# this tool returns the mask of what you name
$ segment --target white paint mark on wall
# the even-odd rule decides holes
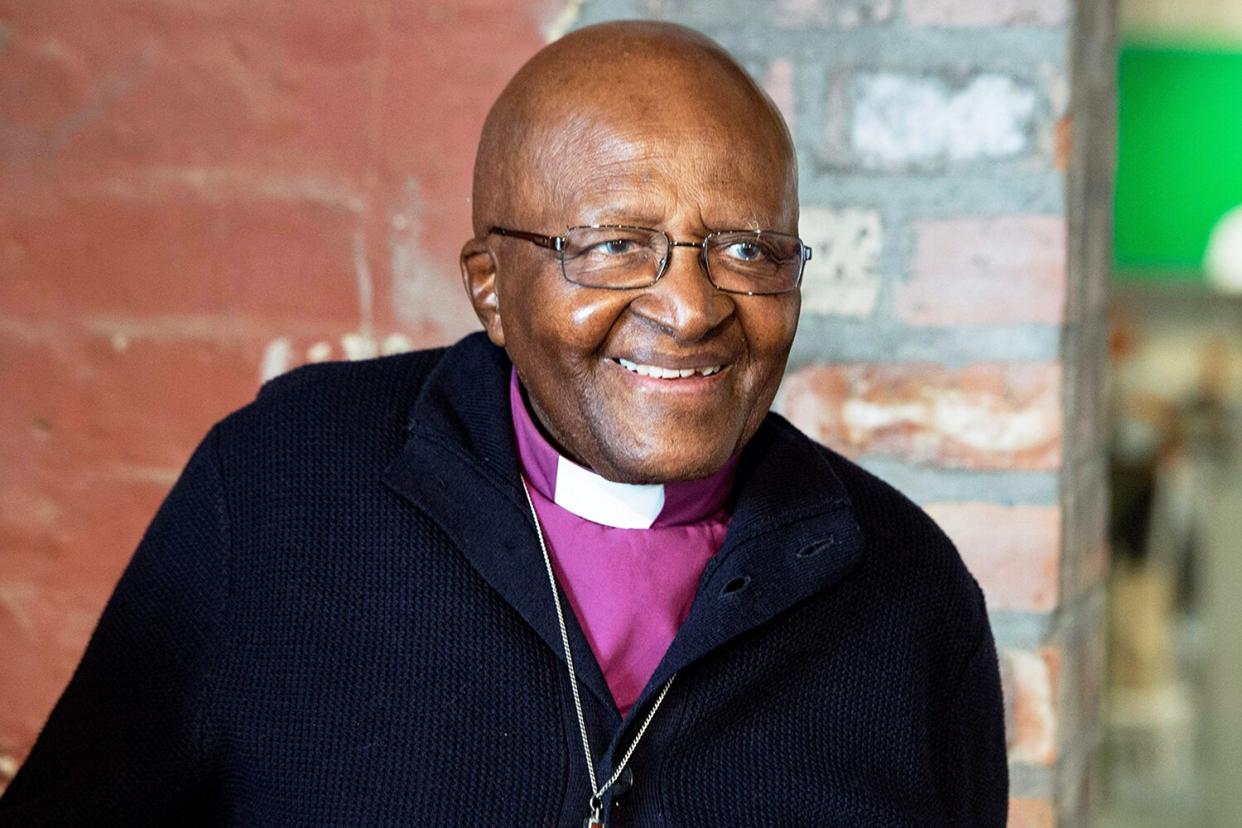
[[[874,433],[898,426],[911,426],[942,435],[978,451],[1012,453],[1036,450],[1057,440],[1060,425],[1050,413],[1056,410],[1053,404],[1035,404],[1016,410],[1006,410],[989,395],[930,389],[925,389],[924,399],[900,404],[854,399],[848,400],[842,407],[843,424],[852,443],[866,443]]]
[[[338,358],[350,360],[362,360],[414,350],[415,344],[408,335],[398,332],[390,333],[382,338],[362,331],[353,331],[341,335],[337,344],[327,340],[318,340],[305,349],[304,362],[316,363]],[[266,382],[298,365],[298,352],[290,338],[281,336],[273,339],[265,346],[259,369],[260,383]]]
[[[164,487],[171,487],[177,480],[180,475],[180,470],[174,467],[170,468],[122,463],[110,465],[102,476],[134,482],[153,484]]]
[[[990,395],[950,392],[937,396],[932,410],[933,422],[940,432],[949,436],[962,444],[981,451],[1002,452],[1018,452],[1038,449],[1056,442],[1060,433],[1060,422],[1048,412],[1058,410],[1051,400],[1045,404],[1036,403],[1017,410],[1003,410]],[[1056,396],[1052,388],[1046,392],[1048,397]]]
[[[800,234],[814,252],[804,274],[802,308],[807,313],[861,317],[871,316],[877,303],[880,285],[879,259],[883,244],[880,214],[876,210],[848,209],[837,210],[814,208],[803,211],[800,223]]]
[[[306,352],[306,358],[308,362],[315,363],[327,361],[332,358],[333,350],[331,343],[324,341],[318,341],[311,345]]]
[[[375,337],[361,332],[352,332],[342,335],[340,341],[341,347],[346,359],[351,360],[369,359],[378,355],[378,344]]]
[[[997,74],[981,74],[959,88],[953,88],[942,78],[881,73],[860,75],[855,81],[851,143],[855,153],[869,166],[898,167],[941,161],[1013,158],[1028,149],[1037,100],[1035,93],[1010,77]]]
[[[828,2],[821,0],[779,0],[774,18],[782,21],[786,25],[826,25],[845,28],[885,21],[893,16],[895,3],[891,0],[835,0]]]
[[[116,177],[89,179],[73,186],[75,191],[91,194],[103,194],[132,200],[164,200],[189,195],[213,203],[232,201],[238,198],[248,198],[274,202],[309,203],[346,211],[353,214],[363,214],[365,201],[347,182],[330,177],[310,175],[280,175],[264,169],[240,166],[155,166]]]
[[[252,324],[234,315],[179,314],[125,316],[91,314],[83,317],[80,322],[91,335],[111,337],[120,333],[128,341],[175,341],[193,339],[222,342],[252,333]]]
[[[12,618],[16,626],[28,640],[34,640],[36,636],[36,626],[33,619],[33,608],[37,601],[38,596],[34,587],[26,584],[15,583],[0,584],[0,611]]]
[[[26,343],[43,343],[63,337],[67,335],[66,326],[58,323],[42,320],[38,321],[22,320],[10,317],[0,316],[0,333],[14,338]]]
[[[421,247],[421,212],[424,207],[416,179],[408,178],[390,213],[388,243],[393,279],[393,305],[397,315],[409,330],[432,328],[435,338],[446,340],[454,339],[474,329],[477,324],[456,273],[447,273],[437,266],[435,258]]]
[[[1070,91],[1068,75],[1051,62],[1042,62],[1039,67],[1039,71],[1047,92],[1051,112],[1053,119],[1059,119],[1068,113],[1070,101]]]
[[[401,333],[392,333],[385,337],[381,345],[380,350],[383,355],[390,355],[410,351],[414,349],[414,343],[409,337]]]
[[[354,231],[352,238],[352,249],[359,308],[359,325],[361,334],[370,337],[373,323],[373,281],[366,253],[364,231],[360,228]]]
[[[775,104],[783,117],[791,133],[795,130],[796,97],[794,64],[788,58],[776,58],[769,65],[763,79],[763,88]]]
[[[551,42],[558,39],[568,32],[578,20],[581,15],[585,0],[568,0],[552,19],[544,28],[543,32],[546,41]]]
[[[1035,653],[1013,650],[1003,650],[1000,659],[1002,671],[1012,692],[1006,694],[1011,701],[1011,711],[1016,720],[1010,730],[1017,738],[1011,737],[1010,758],[1031,764],[1046,765],[1056,758],[1056,718],[1053,677],[1046,661]]]
[[[289,369],[292,352],[292,343],[287,337],[277,337],[268,342],[264,349],[260,364],[259,379],[262,384],[284,373]]]

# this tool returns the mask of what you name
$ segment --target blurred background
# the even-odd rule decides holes
[[[1108,804],[1102,823],[1111,826],[1242,826],[1242,617],[1235,605],[1242,577],[1242,428],[1239,391],[1242,386],[1242,2],[1123,0],[1119,64],[1119,140],[1110,354],[1109,457],[1111,553],[1108,679],[1102,761]]]
[[[571,28],[618,17],[652,17],[686,23],[716,38],[754,73],[784,113],[799,148],[803,238],[816,249],[805,279],[803,318],[777,408],[809,433],[893,482],[932,514],[954,540],[986,593],[1005,683],[1014,826],[1242,826],[1242,625],[1230,599],[1242,591],[1242,482],[1238,408],[1242,361],[1242,0],[429,0],[0,0],[0,786],[16,771],[80,655],[101,608],[155,509],[209,425],[251,399],[261,382],[307,362],[364,358],[450,342],[477,327],[458,282],[457,253],[468,234],[473,150],[486,109],[516,68],[541,45]]]

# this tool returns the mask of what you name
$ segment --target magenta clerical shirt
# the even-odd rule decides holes
[[[560,455],[534,424],[515,371],[511,380],[510,399],[518,453],[558,579],[596,657],[621,715],[628,714],[688,614],[705,563],[722,545],[730,516],[723,508],[733,480],[736,461],[731,459],[718,473],[704,480],[645,485],[613,483]]]

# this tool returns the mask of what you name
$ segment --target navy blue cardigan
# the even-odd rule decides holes
[[[520,485],[506,398],[509,364],[503,352],[476,333],[449,349],[298,369],[267,384],[255,401],[212,428],[154,519],[109,603],[76,673],[0,806],[0,824],[18,826],[201,824],[249,825],[581,825],[588,801],[587,778],[549,589]],[[569,619],[588,724],[602,779],[627,747],[659,686],[676,670],[678,678],[608,803],[609,825],[752,826],[1004,825],[1008,774],[998,669],[982,596],[951,544],[924,513],[890,487],[771,414],[742,455],[727,540],[703,573],[691,613],[628,720],[621,720],[579,628]]]

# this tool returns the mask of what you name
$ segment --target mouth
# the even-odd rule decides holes
[[[722,364],[682,367],[676,368],[640,363],[618,357],[614,361],[631,373],[656,379],[667,380],[682,380],[694,377],[707,377],[718,373],[728,366]]]

